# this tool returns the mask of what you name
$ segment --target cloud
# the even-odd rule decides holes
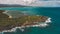
[[[58,0],[25,0],[27,1],[21,0],[0,0],[0,4],[11,4],[9,5],[14,4],[22,5],[31,6],[35,6],[48,7],[60,7],[60,1]]]

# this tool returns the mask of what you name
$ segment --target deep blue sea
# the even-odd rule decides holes
[[[22,32],[18,29],[17,28],[16,32],[12,32],[4,33],[2,34],[60,34],[60,8],[58,7],[15,7],[17,8],[11,7],[7,7],[9,8],[0,8],[0,10],[16,10],[25,11],[30,14],[42,15],[46,16],[51,17],[51,21],[53,22],[49,23],[49,26],[45,27],[46,28],[37,27],[31,28],[33,27],[29,28],[25,28],[25,30],[26,31]]]

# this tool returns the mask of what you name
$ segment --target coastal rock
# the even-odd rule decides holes
[[[45,22],[49,21],[47,19],[48,19],[49,17],[46,17],[46,16],[37,16],[37,15],[24,15],[24,13],[19,13],[19,12],[17,12],[15,13],[14,11],[13,12],[11,11],[11,13],[8,13],[8,12],[6,13],[5,10],[0,10],[0,32],[4,31],[4,32],[11,32],[11,31],[15,31],[16,30],[16,28],[19,28],[22,29],[22,31],[25,31],[22,28],[25,28],[25,27],[41,27],[42,26],[42,27],[48,25]],[[13,18],[9,18],[10,14]],[[14,14],[11,14],[11,13],[14,13]],[[18,17],[17,19],[16,17]],[[8,15],[7,15],[8,14]],[[13,15],[13,16],[12,15]],[[23,15],[23,16],[22,15]],[[46,21],[47,20],[47,21]],[[49,22],[50,22],[50,21]]]

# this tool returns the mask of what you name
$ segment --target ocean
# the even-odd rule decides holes
[[[9,32],[5,33],[7,32],[3,33],[4,34],[60,34],[60,8],[58,7],[14,7],[16,8],[12,7],[8,7],[6,8],[0,8],[0,10],[16,10],[25,11],[30,14],[33,15],[31,14],[40,15],[47,16],[51,18],[51,23],[48,23],[50,24],[46,27],[35,27],[25,28],[25,31],[23,33],[22,31],[18,29],[14,32]]]

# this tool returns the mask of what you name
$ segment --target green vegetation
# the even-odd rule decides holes
[[[35,24],[32,22],[46,22],[44,21],[48,18],[47,17],[43,16],[38,16],[34,15],[32,16],[26,15],[28,16],[22,16],[18,18],[7,18],[10,16],[3,14],[0,10],[0,31],[7,30],[9,30],[17,26],[21,26],[25,25],[30,24],[28,25]],[[27,20],[27,23],[26,22]],[[26,24],[25,24],[25,23],[26,23]]]

